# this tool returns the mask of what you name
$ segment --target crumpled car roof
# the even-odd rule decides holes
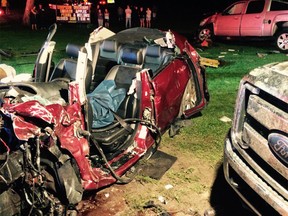
[[[132,42],[136,43],[138,42],[142,44],[146,37],[147,40],[148,38],[147,42],[152,41],[156,39],[165,37],[165,35],[166,33],[158,29],[142,28],[130,28],[132,29],[127,29],[120,32],[110,38],[111,39],[117,40],[119,43],[123,43],[123,44]]]

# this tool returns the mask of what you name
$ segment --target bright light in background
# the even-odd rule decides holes
[[[113,0],[107,0],[107,2],[108,4],[113,3],[115,3],[115,1]]]
[[[106,4],[106,0],[100,0],[99,3],[101,5],[105,5]]]

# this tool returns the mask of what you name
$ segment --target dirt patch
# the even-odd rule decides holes
[[[79,215],[84,216],[92,216],[99,215],[112,216],[121,215],[130,209],[126,203],[125,198],[121,195],[125,192],[121,189],[113,186],[108,188],[107,188],[99,192],[94,196],[90,196],[88,199],[84,200],[78,204],[77,208],[79,212],[78,216]]]

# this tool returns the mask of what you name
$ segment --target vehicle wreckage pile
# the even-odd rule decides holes
[[[32,81],[20,82],[11,81],[0,84],[1,115],[0,164],[0,215],[67,215],[75,214],[75,205],[80,202],[85,191],[99,189],[114,183],[128,183],[132,179],[125,174],[141,159],[147,159],[157,150],[162,134],[169,130],[171,137],[177,133],[177,125],[179,121],[192,117],[206,107],[210,98],[206,83],[205,68],[200,65],[200,57],[185,37],[173,32],[155,29],[135,28],[124,30],[116,34],[105,28],[101,27],[92,32],[87,43],[82,46],[68,44],[66,50],[68,57],[61,60],[56,64],[52,64],[52,55],[56,43],[52,39],[57,29],[57,24],[50,26],[48,35],[39,52],[32,77]]]

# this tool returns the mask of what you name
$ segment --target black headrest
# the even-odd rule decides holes
[[[123,49],[120,57],[122,62],[124,63],[140,65],[143,63],[143,55],[141,50],[133,48],[126,48],[128,47],[124,48]]]
[[[146,56],[155,57],[160,57],[161,55],[161,47],[159,46],[148,46],[146,49],[146,54],[145,54]]]
[[[117,43],[118,42],[109,40],[105,40],[101,43],[101,47],[100,45],[102,51],[109,52],[116,52],[117,50]]]
[[[117,59],[118,51],[118,45],[117,41],[111,40],[105,40],[101,43],[100,48],[100,56],[106,58],[113,60],[115,60]]]
[[[66,48],[66,52],[69,57],[74,58],[78,58],[79,51],[84,51],[85,49],[85,47],[78,45],[72,44],[68,43],[70,44],[67,44]]]

